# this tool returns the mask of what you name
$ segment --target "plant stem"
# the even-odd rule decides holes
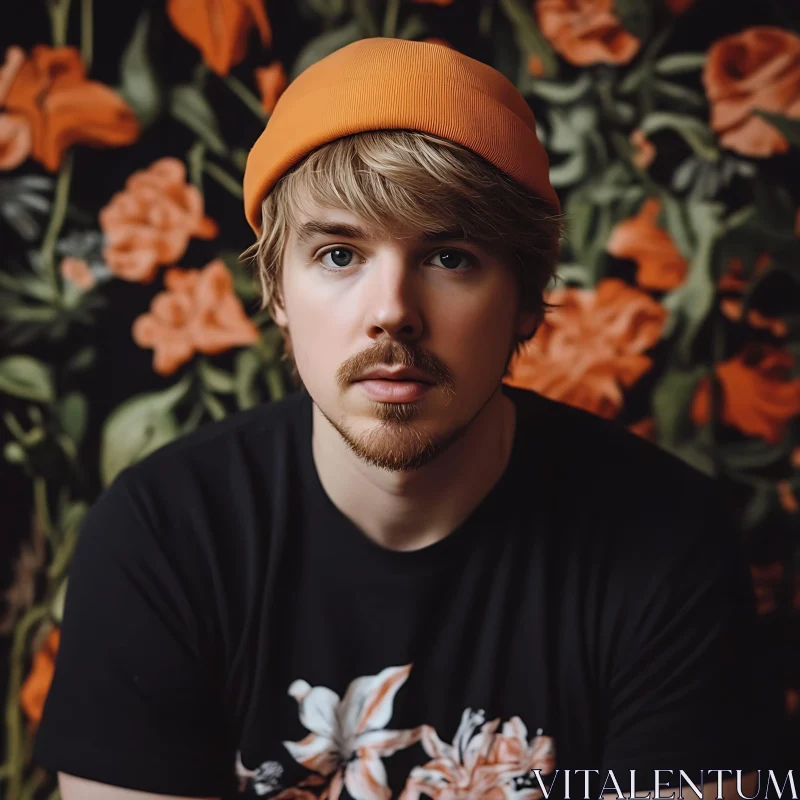
[[[51,36],[54,47],[64,47],[67,43],[67,36],[70,2],[70,0],[48,0],[47,5],[51,23]]]
[[[224,78],[224,82],[228,87],[257,117],[263,121],[267,120],[267,115],[259,100],[253,92],[238,79],[234,75],[230,74]]]
[[[242,187],[234,178],[213,162],[206,161],[203,166],[206,172],[222,186],[237,198],[242,199],[243,195]]]
[[[202,175],[207,147],[203,141],[198,138],[189,150],[187,154],[188,170],[191,183],[197,187],[202,194],[203,188]]]
[[[70,149],[65,155],[59,173],[56,185],[51,215],[47,230],[43,239],[40,255],[41,265],[48,275],[55,300],[60,304],[61,287],[58,269],[55,263],[55,247],[66,216],[73,163],[73,154]]]
[[[45,479],[41,476],[37,476],[33,479],[34,483],[34,501],[36,513],[43,530],[47,538],[52,542],[54,530],[50,513],[47,492],[47,487]]]
[[[399,13],[399,9],[401,0],[387,0],[387,7],[383,22],[383,28],[382,37],[393,38],[397,36],[397,26]]]
[[[19,698],[28,633],[39,621],[49,615],[49,601],[29,610],[17,624],[14,631],[6,708],[7,761],[9,781],[5,797],[19,799],[21,787],[23,766],[22,751],[23,722]]]
[[[81,54],[87,75],[91,67],[93,56],[93,7],[92,0],[81,0]]]

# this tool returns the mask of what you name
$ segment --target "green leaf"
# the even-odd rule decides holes
[[[223,419],[226,415],[227,412],[221,402],[212,394],[204,391],[201,398],[204,406],[215,421]]]
[[[655,69],[658,73],[666,75],[680,74],[697,70],[702,69],[706,63],[707,57],[707,53],[678,53],[663,57],[656,62]]]
[[[536,25],[532,11],[531,4],[520,0],[500,0],[500,5],[506,17],[513,27],[516,40],[524,58],[527,59],[530,55],[535,54],[541,59],[543,70],[543,77],[551,78],[556,75],[558,68],[558,62],[555,52]]]
[[[121,85],[117,88],[119,93],[133,109],[143,126],[147,126],[157,118],[163,107],[164,95],[148,55],[147,44],[150,20],[146,10],[140,15],[128,44],[122,55],[120,66]]]
[[[20,464],[24,464],[27,458],[25,449],[17,441],[8,441],[4,446],[4,457],[9,463]]]
[[[652,23],[652,4],[641,0],[614,0],[614,11],[625,29],[642,41],[646,41],[650,38]]]
[[[345,0],[306,0],[310,10],[322,17],[329,20],[334,20],[341,16],[345,10]]]
[[[577,183],[585,176],[588,166],[585,150],[578,150],[571,155],[563,162],[550,168],[550,178],[551,182],[554,187],[562,187],[571,185]]]
[[[658,196],[662,206],[662,213],[665,223],[665,227],[681,253],[686,258],[691,258],[694,251],[694,242],[691,230],[686,217],[683,204],[667,192],[660,192]]]
[[[240,409],[246,409],[255,406],[261,400],[255,388],[255,381],[257,376],[262,368],[262,364],[255,350],[241,350],[236,356],[235,371],[235,387],[237,402]]]
[[[80,444],[85,433],[88,419],[88,403],[86,397],[81,392],[69,392],[59,401],[57,410],[60,424],[63,431],[76,445]]]
[[[657,79],[652,82],[652,87],[665,96],[675,101],[699,108],[705,107],[707,103],[705,96],[701,93],[678,84],[663,80]]]
[[[233,393],[235,390],[234,377],[230,374],[203,359],[198,362],[198,369],[200,377],[204,384],[210,391],[220,393]]]
[[[654,389],[651,398],[654,422],[659,434],[659,441],[669,446],[674,446],[686,440],[695,429],[689,415],[689,409],[699,381],[705,373],[704,367],[686,371],[676,369],[666,372]]]
[[[201,91],[192,84],[183,84],[174,87],[170,92],[169,103],[169,110],[172,115],[191,130],[215,153],[222,156],[227,155],[228,149],[222,137],[214,111]]]
[[[692,116],[671,112],[664,112],[658,111],[647,115],[638,127],[648,135],[660,130],[669,129],[673,130],[680,134],[695,153],[708,161],[719,161],[720,154],[715,137],[706,124]]]
[[[96,351],[94,347],[90,346],[86,346],[75,353],[67,362],[64,368],[66,372],[78,372],[87,369],[93,365],[96,357]]]
[[[783,116],[759,109],[753,109],[753,113],[761,117],[765,120],[770,123],[782,133],[792,147],[800,147],[800,120],[796,119],[791,119]]]
[[[179,429],[172,409],[185,395],[191,384],[191,377],[187,376],[166,391],[138,395],[124,402],[110,414],[103,427],[101,439],[101,476],[104,486],[108,486],[121,471],[177,437]]]
[[[555,81],[547,81],[534,78],[527,73],[528,77],[523,86],[517,87],[524,93],[532,93],[550,102],[561,104],[574,103],[583,97],[592,86],[592,80],[589,72],[582,72],[576,80],[571,83]]]
[[[15,355],[0,359],[0,392],[42,403],[52,403],[54,398],[54,391],[51,370],[47,365],[27,355]]]
[[[411,40],[423,37],[428,34],[428,27],[423,18],[418,14],[410,14],[406,19],[400,28],[397,34],[398,38]]]
[[[705,203],[694,203],[688,209],[687,216],[694,231],[695,244],[687,279],[683,284],[664,298],[662,304],[670,313],[678,315],[684,323],[677,349],[677,356],[682,363],[689,363],[693,341],[713,305],[715,290],[711,265],[715,244],[721,229],[721,208],[719,204]]]
[[[569,245],[576,260],[581,263],[585,263],[586,247],[595,217],[595,206],[587,202],[582,192],[574,192],[567,201],[565,209],[568,221],[566,240]]]
[[[551,151],[558,153],[570,153],[585,148],[585,140],[571,123],[570,117],[564,110],[552,109],[547,112],[551,127]]]
[[[309,41],[298,55],[290,71],[290,82],[310,66],[325,57],[347,45],[357,41],[362,38],[362,24],[360,20],[354,19],[342,26],[325,32]]]

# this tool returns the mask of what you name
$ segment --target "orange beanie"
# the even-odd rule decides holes
[[[521,94],[507,78],[490,66],[440,44],[379,37],[358,40],[314,63],[293,80],[281,95],[266,126],[249,153],[244,176],[244,202],[247,221],[258,235],[263,199],[285,172],[321,145],[357,132],[380,129],[402,129],[426,132],[452,141],[478,154],[560,210],[559,200],[550,182],[548,156],[536,134],[534,114]]]

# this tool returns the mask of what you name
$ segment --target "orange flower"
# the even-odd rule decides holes
[[[755,309],[749,309],[747,316],[747,321],[753,328],[760,329],[768,329],[775,337],[785,337],[788,333],[788,325],[781,319],[767,317]],[[733,321],[741,321],[743,314],[743,301],[735,298],[727,298],[720,301],[721,310],[724,316]]]
[[[634,149],[634,153],[632,159],[635,165],[641,169],[645,169],[651,164],[655,157],[656,151],[655,147],[642,130],[636,129],[630,135],[629,140]]]
[[[782,480],[777,483],[776,487],[780,506],[788,513],[796,513],[800,509],[800,505],[791,484],[788,480]]]
[[[703,81],[711,109],[710,126],[719,134],[722,145],[743,155],[764,157],[788,151],[788,141],[776,128],[760,117],[753,114],[755,108],[789,117],[800,118],[800,37],[790,31],[775,27],[756,26],[717,41],[710,47],[703,75]]]
[[[538,332],[512,360],[510,374],[505,380],[509,385],[531,389],[552,398],[590,411],[606,418],[613,418],[623,406],[623,389],[632,386],[651,366],[651,359],[642,354],[657,343],[667,316],[666,310],[648,295],[616,278],[601,280],[595,289],[558,289],[549,293],[547,301],[562,306],[548,313]]]
[[[272,113],[278,99],[287,86],[287,78],[283,66],[280,61],[276,61],[267,67],[256,68],[255,72],[255,76],[264,109],[268,113]]]
[[[617,257],[631,259],[637,263],[637,282],[645,289],[664,291],[672,289],[680,285],[686,277],[688,266],[686,261],[667,232],[655,224],[661,209],[660,201],[656,198],[648,198],[642,206],[638,214],[632,218],[618,223],[612,231],[607,244],[607,251]]]
[[[656,431],[654,419],[648,417],[628,425],[628,430],[637,435],[649,441],[654,441],[656,436]]]
[[[777,561],[764,566],[751,565],[750,569],[753,585],[757,612],[762,615],[774,612],[777,608],[776,597],[776,590],[783,579],[784,571],[783,564]]]
[[[800,378],[790,379],[790,371],[793,365],[793,356],[788,352],[769,345],[750,344],[740,354],[716,367],[716,374],[722,385],[723,402],[722,421],[749,436],[757,436],[772,444],[777,444],[785,434],[791,420],[800,413]],[[707,424],[710,413],[710,393],[709,380],[706,376],[700,382],[691,405],[691,417],[697,425]]]
[[[32,145],[31,127],[24,117],[14,114],[0,114],[0,170],[10,170],[16,168],[27,158],[30,153]]]
[[[34,47],[29,58],[16,68],[3,103],[8,111],[25,119],[30,128],[31,156],[51,171],[57,170],[67,149],[74,144],[83,143],[98,147],[127,145],[135,141],[140,133],[140,125],[132,110],[116,92],[99,82],[88,80],[78,50],[73,47],[52,48],[44,45]],[[4,69],[19,61],[19,48],[10,48]]]
[[[641,43],[637,38],[623,28],[620,21],[613,12],[613,0],[537,0],[535,8],[539,28],[551,44],[566,60],[575,65],[582,66],[599,63],[623,64],[629,62],[638,51]]]
[[[187,184],[185,165],[179,159],[167,157],[154,162],[148,169],[136,172],[126,180],[125,190],[114,195],[108,205],[101,210],[99,219],[107,244],[103,252],[110,271],[122,279],[143,283],[152,282],[160,266],[173,263],[182,257],[192,236],[204,239],[214,238],[218,232],[217,224],[205,215],[203,197],[197,187]]]
[[[262,45],[266,47],[271,44],[272,36],[271,26],[264,5],[264,0],[207,0],[199,4],[194,0],[167,0],[167,13],[177,32],[200,49],[204,62],[219,76],[228,75],[232,67],[240,63],[246,55],[248,36],[253,26],[257,27]]]
[[[33,731],[37,728],[42,716],[46,698],[54,675],[56,658],[60,642],[60,631],[59,627],[53,627],[47,636],[42,646],[34,656],[31,670],[21,687],[19,698],[21,707],[29,721],[29,726]]]
[[[544,65],[540,56],[533,52],[529,57],[527,63],[528,72],[534,77],[541,77],[544,73]]]
[[[91,289],[96,283],[95,277],[88,263],[83,259],[72,257],[66,257],[61,261],[60,268],[60,274],[67,280],[71,282],[78,288],[84,291]]]
[[[154,349],[153,369],[160,375],[170,375],[197,352],[216,355],[236,346],[252,344],[259,339],[259,331],[248,318],[238,297],[234,294],[232,276],[222,260],[217,258],[200,270],[168,269],[165,275],[166,291],[160,293],[151,301],[150,312],[140,316],[135,320],[132,331],[135,342],[141,347]]]

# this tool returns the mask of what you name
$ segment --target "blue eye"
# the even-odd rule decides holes
[[[337,247],[323,253],[320,257],[320,259],[330,255],[335,266],[341,269],[343,269],[351,265],[353,251],[348,248],[342,247]],[[336,270],[329,267],[325,268],[335,272]],[[346,255],[341,254],[351,254],[349,259]],[[347,263],[338,263],[342,261]]]
[[[350,247],[337,246],[321,253],[317,259],[326,271],[334,272],[346,270],[354,264],[354,252]],[[446,271],[453,272],[465,272],[470,270],[474,265],[472,257],[457,249],[448,249],[437,252],[432,258],[440,258],[441,262],[438,266]],[[331,256],[332,267],[322,261],[327,256]]]

